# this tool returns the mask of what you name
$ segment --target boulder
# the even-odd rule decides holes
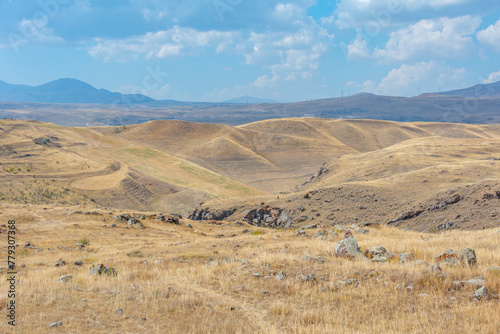
[[[466,264],[470,267],[475,267],[477,264],[477,260],[476,255],[474,250],[470,248],[464,248],[466,249],[462,249],[459,253],[460,259],[462,262],[462,263]]]
[[[355,259],[356,258],[364,259],[365,257],[359,248],[358,243],[352,235],[350,235],[335,245],[335,256],[345,258]]]
[[[370,249],[370,255],[371,257],[375,257],[377,255],[382,255],[382,256],[386,254],[387,252],[387,250],[382,246],[375,246]]]
[[[460,258],[459,254],[451,249],[450,249],[440,254],[435,257],[435,260],[437,264],[443,263],[447,265],[448,266],[454,266],[460,263]]]
[[[465,248],[458,252],[456,252],[450,249],[442,253],[435,257],[435,261],[439,264],[439,263],[443,263],[449,266],[454,266],[460,264],[468,266],[473,267],[477,265],[477,260],[476,255],[474,250],[470,248]]]

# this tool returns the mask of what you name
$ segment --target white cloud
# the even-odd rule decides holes
[[[390,34],[390,39],[386,44],[384,49],[376,49],[374,55],[379,58],[382,62],[393,61],[402,61],[414,59],[448,59],[460,57],[469,54],[471,50],[475,49],[475,45],[471,36],[475,33],[481,23],[481,18],[468,15],[454,18],[443,17],[435,20],[422,20],[415,24],[394,32]]]
[[[420,86],[421,92],[437,92],[440,86],[447,89],[458,88],[464,79],[465,75],[465,69],[456,69],[449,66],[442,62],[432,60],[428,62],[419,62],[413,65],[402,64],[399,68],[391,70],[385,78],[378,84],[372,81],[368,81],[364,83],[364,91],[384,95],[398,95],[409,96],[417,94]]]
[[[215,48],[216,52],[222,52],[227,47],[232,44],[237,35],[235,32],[207,31],[199,31],[194,29],[175,26],[168,30],[152,33],[148,33],[142,36],[119,40],[97,40],[97,44],[89,49],[89,54],[93,57],[107,61],[112,60],[124,61],[137,59],[141,55],[146,58],[165,58],[183,55],[190,55],[197,54],[205,48],[210,47]]]
[[[480,43],[485,45],[495,51],[499,53],[500,53],[500,20],[498,20],[495,24],[491,25],[487,28],[484,30],[479,31],[477,34],[477,38]]]
[[[490,74],[488,78],[484,80],[484,83],[487,84],[491,83],[495,83],[499,81],[500,81],[500,70],[499,72],[495,72]]]
[[[359,33],[357,37],[351,44],[350,43],[347,47],[347,55],[351,60],[355,59],[366,58],[370,57],[370,52],[366,41]]]

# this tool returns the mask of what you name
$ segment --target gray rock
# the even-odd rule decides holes
[[[304,229],[312,229],[317,228],[318,225],[316,224],[309,224],[311,225],[307,225],[302,228]]]
[[[359,248],[358,243],[352,235],[347,238],[344,238],[343,240],[336,244],[335,249],[335,256],[343,258],[358,259],[365,259],[365,257]]]
[[[372,262],[384,263],[388,261],[388,258],[386,256],[382,255],[378,255],[380,254],[376,255],[369,260]]]
[[[406,263],[414,259],[414,254],[409,252],[406,253],[403,253],[399,254],[399,262],[404,263]]]
[[[54,266],[57,267],[66,265],[66,261],[62,259],[59,259],[55,264]]]
[[[440,254],[435,257],[435,260],[437,264],[443,263],[448,266],[452,267],[458,265],[460,262],[460,258],[459,254],[451,249],[450,249]]]
[[[476,288],[484,286],[486,282],[484,280],[480,279],[469,279],[471,280],[463,281],[462,280],[461,285],[464,286],[469,286],[476,287]]]
[[[57,280],[61,282],[70,282],[74,277],[74,275],[68,274],[69,275],[65,275],[58,278]]]
[[[277,280],[285,280],[286,276],[286,275],[287,274],[282,271],[281,270],[275,278]]]
[[[218,266],[220,264],[218,260],[217,260],[207,263],[207,266]]]
[[[462,249],[459,253],[460,259],[462,262],[470,267],[473,267],[477,265],[477,260],[476,255],[474,250],[470,248],[464,248],[466,249]]]
[[[362,234],[369,234],[370,232],[369,230],[365,229],[359,229],[361,230],[357,230],[356,232]]]
[[[387,251],[383,246],[375,246],[370,249],[370,256],[372,257],[376,257],[374,256],[379,255],[383,256],[386,255]]]
[[[103,265],[103,264],[99,264],[96,266],[94,266],[90,269],[89,274],[91,276],[97,275],[104,276],[116,276],[118,275],[115,269],[113,268],[109,268]]]
[[[77,266],[82,266],[83,264],[84,263],[80,260],[78,261],[77,261],[73,264]]]
[[[62,321],[57,321],[59,322],[55,322],[49,325],[49,328],[53,328],[56,327],[61,326],[63,325]]]
[[[310,282],[315,280],[316,278],[316,274],[312,273],[307,274],[309,275],[302,276],[302,280],[305,281],[306,281]]]
[[[118,309],[117,309],[115,313],[118,315],[122,315],[123,314],[123,310],[120,308]]]
[[[488,296],[488,294],[487,290],[485,286],[482,286],[482,287],[475,291],[473,296],[479,299],[484,298]]]

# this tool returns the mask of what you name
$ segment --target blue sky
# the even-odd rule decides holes
[[[158,99],[171,99],[191,101],[221,101],[245,95],[274,99],[283,102],[332,97],[357,93],[362,91],[388,95],[411,96],[421,93],[468,87],[476,84],[500,81],[500,0],[352,0],[325,1],[303,0],[278,1],[266,0],[43,0],[38,1],[0,0],[0,80],[12,83],[38,85],[60,78],[76,78],[87,82],[96,87],[124,93],[142,93]]]

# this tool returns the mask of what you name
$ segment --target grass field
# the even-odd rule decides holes
[[[354,261],[334,257],[334,244],[343,236],[321,240],[313,236],[318,230],[307,230],[305,236],[289,231],[239,226],[232,222],[220,225],[188,221],[193,226],[166,224],[149,218],[143,221],[147,229],[137,230],[115,221],[107,211],[89,207],[58,208],[26,207],[2,204],[2,220],[15,218],[17,222],[17,306],[18,322],[16,333],[82,333],[373,333],[382,331],[389,333],[496,333],[500,330],[499,275],[485,272],[485,268],[500,265],[500,230],[456,231],[439,234],[422,234],[389,227],[371,228],[368,235],[353,233],[363,251],[375,246],[383,246],[391,253],[413,252],[416,260],[422,260],[432,265],[434,256],[450,248],[457,250],[467,247],[475,249],[478,260],[478,267],[442,267],[446,275],[437,276],[426,267],[415,263],[402,264],[395,260],[380,264],[367,261]],[[452,281],[468,280],[482,275],[490,297],[476,301],[471,296],[476,288],[457,288]],[[97,277],[88,275],[90,267],[101,263],[118,271],[118,277]],[[0,285],[2,313],[5,313],[7,282],[3,279]],[[56,280],[67,273],[75,276],[67,283]],[[10,333],[5,320],[0,323],[0,332]],[[302,277],[315,273],[315,281],[305,281]],[[66,266],[53,267],[60,258],[66,261]],[[275,278],[282,270],[287,275],[283,281]],[[61,320],[62,326],[52,329],[47,326]],[[28,241],[42,251],[23,247]],[[88,244],[82,250],[74,244],[83,241]],[[102,213],[102,215],[86,215],[85,211]],[[80,209],[84,214],[67,214]],[[78,260],[83,262],[82,266],[73,265]],[[111,229],[112,222],[119,226]]]

